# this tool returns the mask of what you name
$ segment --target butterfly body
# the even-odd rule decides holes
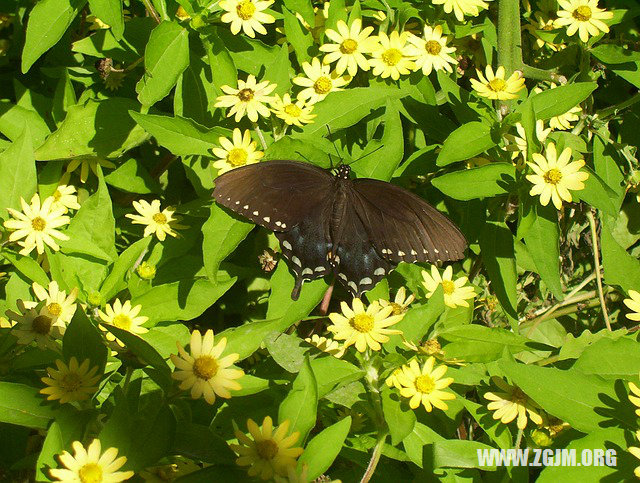
[[[217,178],[213,196],[216,202],[242,216],[275,232],[283,253],[296,277],[292,298],[297,300],[303,283],[333,273],[337,279],[355,298],[371,288],[401,262],[430,262],[462,259],[467,243],[463,235],[451,221],[416,195],[390,183],[366,178],[350,179],[350,166],[340,166],[335,174],[306,163],[291,161],[269,161],[234,169]]]

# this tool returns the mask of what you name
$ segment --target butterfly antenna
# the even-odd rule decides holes
[[[340,164],[344,164],[344,162],[340,152],[339,151],[335,142],[333,139],[330,139],[334,147],[335,150],[338,157],[340,161]],[[332,133],[331,132],[329,125],[327,123],[326,127],[328,132],[328,137],[331,138]],[[331,161],[331,155],[329,155],[330,159]],[[333,165],[331,167],[333,170]]]
[[[372,151],[363,155],[350,163],[348,163],[349,165],[354,163],[374,153],[383,148],[383,146],[379,146]]]

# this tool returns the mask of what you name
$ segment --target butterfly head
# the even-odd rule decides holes
[[[348,165],[343,164],[337,168],[337,170],[336,175],[335,173],[336,178],[343,179],[349,179],[349,176],[351,171],[351,167]]]

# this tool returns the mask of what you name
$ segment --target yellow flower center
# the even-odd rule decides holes
[[[44,335],[49,334],[53,319],[45,315],[40,315],[35,317],[32,323],[32,330],[37,333]]]
[[[157,223],[158,224],[163,225],[167,223],[167,218],[165,214],[158,212],[160,213],[155,213],[152,217],[153,221]]]
[[[278,454],[279,450],[277,443],[271,439],[267,439],[256,443],[256,451],[259,457],[264,460],[272,460]]]
[[[590,20],[592,16],[592,11],[590,7],[585,5],[583,5],[576,8],[572,13],[572,15],[576,20],[586,22]]]
[[[53,195],[54,201],[58,202],[61,199],[62,195],[62,194],[59,189],[56,189],[56,190]]]
[[[545,173],[543,177],[545,183],[553,185],[557,185],[561,180],[563,175],[561,171],[555,168],[553,168]]]
[[[131,327],[131,323],[132,323],[131,319],[128,315],[124,314],[117,314],[113,319],[113,325],[121,329],[123,329],[129,331]]]
[[[102,480],[102,470],[101,466],[95,463],[87,463],[78,471],[78,475],[82,483],[100,483]]]
[[[289,115],[296,118],[300,116],[301,114],[301,109],[297,106],[294,104],[290,104],[284,107],[284,112]]]
[[[236,11],[238,16],[243,20],[248,20],[252,18],[256,10],[255,6],[251,0],[245,0],[244,2],[240,2],[236,7]]]
[[[252,100],[254,96],[254,92],[253,90],[248,88],[243,88],[245,89],[241,89],[237,94],[237,97],[243,102],[248,102]]]
[[[417,377],[415,381],[415,386],[416,390],[422,393],[427,394],[431,393],[435,388],[435,382],[431,376],[427,375],[422,375]]]
[[[403,56],[402,52],[400,50],[393,48],[387,50],[383,53],[381,57],[384,63],[390,66],[394,66],[399,63]]]
[[[327,94],[331,91],[332,87],[332,82],[330,78],[325,76],[321,76],[315,81],[314,85],[314,89],[317,94]]]
[[[36,231],[43,231],[46,227],[46,220],[39,216],[35,217],[31,221],[32,228]]]
[[[350,320],[350,325],[357,331],[363,333],[367,333],[371,331],[374,327],[374,318],[366,314],[358,314]]]
[[[341,53],[346,54],[351,54],[357,50],[358,44],[355,40],[348,38],[350,39],[346,39],[341,43],[340,48]]]
[[[64,375],[60,383],[61,387],[67,392],[73,392],[77,390],[82,387],[83,381],[79,374],[74,372],[72,373],[68,373]]]
[[[429,339],[423,343],[422,348],[425,353],[429,355],[433,355],[439,353],[441,349],[441,346],[439,342],[435,339]]]
[[[57,317],[58,316],[62,313],[62,306],[55,302],[53,302],[48,305],[47,306],[47,310],[53,315]]]
[[[392,314],[395,315],[400,315],[404,313],[406,311],[405,310],[401,305],[391,301],[389,305],[392,307]]]
[[[198,357],[194,362],[193,367],[193,373],[199,378],[204,380],[208,380],[215,376],[219,369],[219,365],[216,359],[211,356],[206,355]]]
[[[246,164],[248,156],[248,154],[245,149],[241,148],[233,148],[228,152],[227,156],[227,160],[231,165],[236,166],[241,166]]]
[[[488,82],[488,88],[493,91],[496,92],[504,91],[506,86],[507,85],[505,80],[499,78],[495,78]]]
[[[453,281],[449,280],[443,280],[442,283],[443,290],[445,295],[450,295],[454,293],[455,289],[455,285]]]
[[[437,55],[441,52],[442,48],[441,44],[438,42],[434,40],[430,40],[426,42],[425,46],[425,50],[431,55]]]

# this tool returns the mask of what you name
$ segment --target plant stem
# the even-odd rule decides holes
[[[161,22],[160,16],[158,14],[150,0],[142,0],[148,13],[149,13],[156,23],[160,24]]]
[[[128,386],[129,386],[133,371],[132,367],[128,365],[126,369],[124,382],[123,385],[123,391],[126,395],[128,391]]]
[[[591,231],[596,279],[599,298],[603,313],[605,323],[608,330],[612,331],[603,290],[601,269],[600,260],[597,231],[595,219],[593,213],[593,209],[587,213],[589,220]]]
[[[620,111],[640,102],[640,92],[636,93],[636,94],[622,102],[601,110],[596,113],[597,117],[601,119],[617,114]]]
[[[378,439],[373,451],[370,461],[360,483],[367,483],[371,478],[374,473],[380,458],[383,446],[387,436],[388,430],[384,416],[380,394],[379,385],[379,375],[377,370],[371,362],[370,357],[370,351],[368,348],[363,355],[364,363],[363,368],[365,372],[365,379],[368,391],[367,391],[375,416],[374,421],[378,430]]]
[[[267,145],[263,134],[257,123],[254,123],[254,129],[258,136],[261,143],[262,148],[266,151],[267,147]]]
[[[523,434],[523,429],[520,429],[519,427],[516,440],[515,447],[516,450],[520,449],[520,446]]]
[[[374,449],[370,460],[366,470],[362,478],[360,483],[368,483],[373,475],[379,461],[386,438],[386,432],[379,435],[378,440]]]
[[[498,66],[505,67],[505,78],[508,78],[515,70],[520,68],[522,63],[520,13],[519,0],[499,0],[498,9],[498,30],[497,28]],[[499,101],[497,110],[503,116],[509,112],[511,101]]]
[[[552,70],[545,70],[530,66],[526,64],[522,63],[519,67],[522,71],[524,77],[535,80],[546,81],[563,84],[566,84],[567,80],[565,77]]]

